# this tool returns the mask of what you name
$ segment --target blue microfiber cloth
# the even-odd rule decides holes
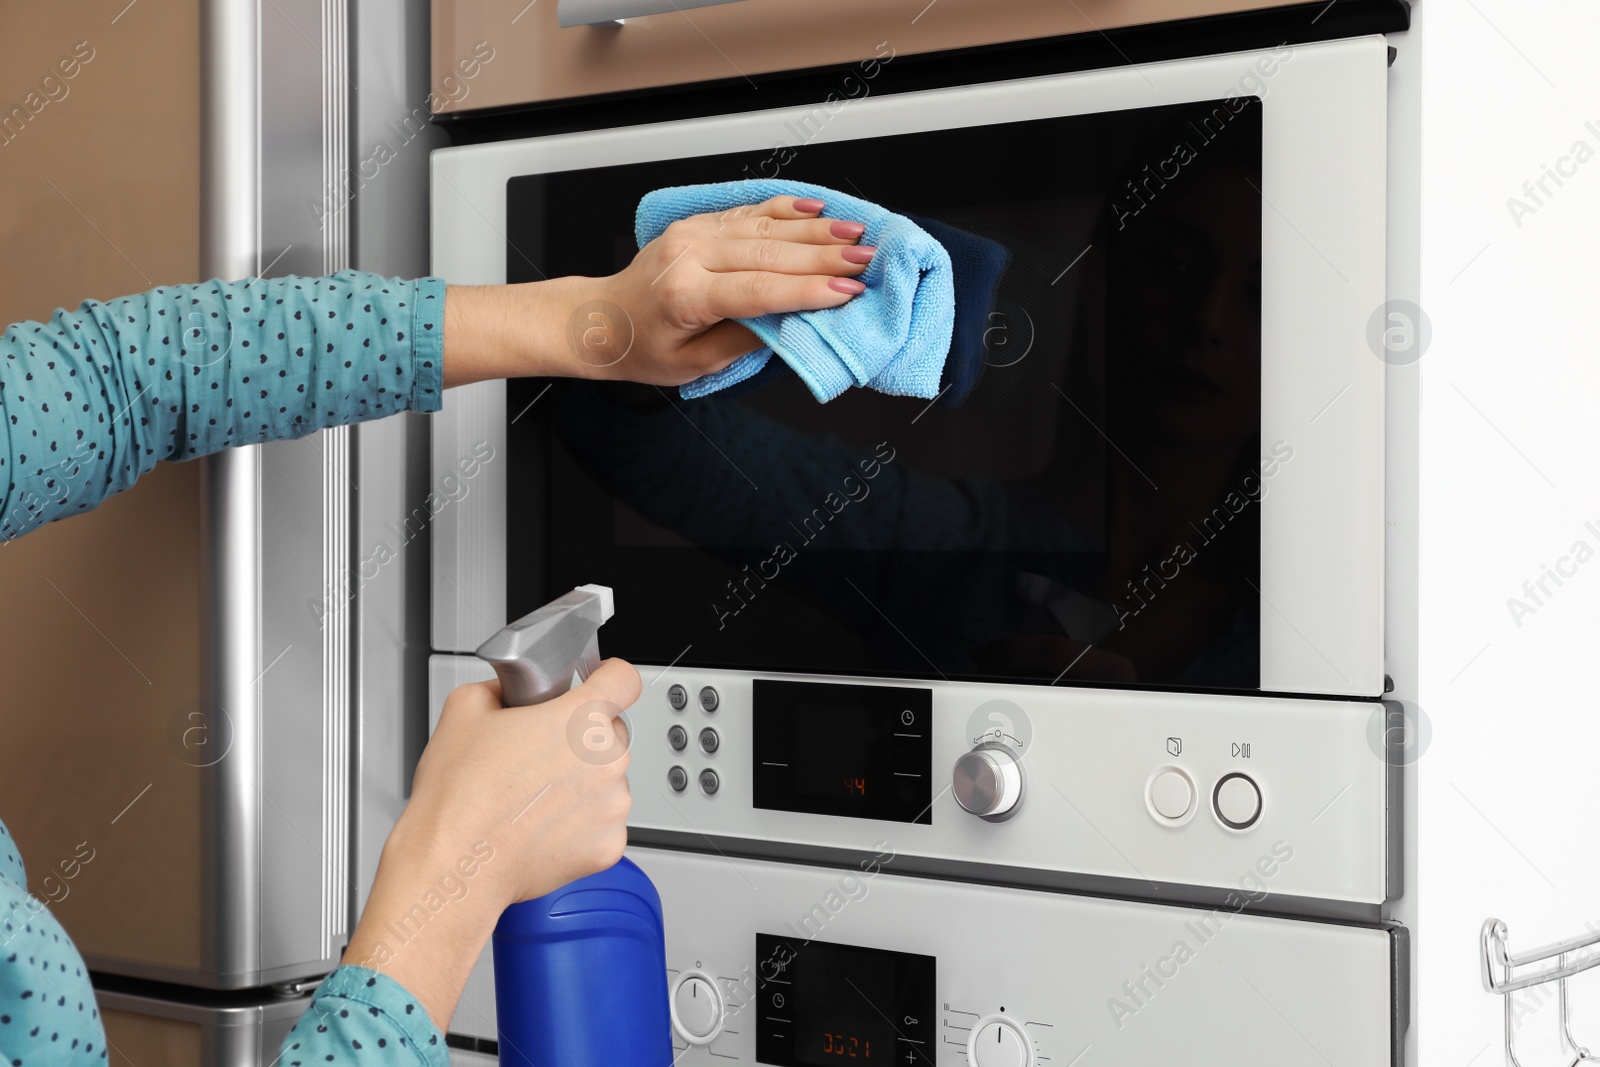
[[[936,220],[908,214],[910,220],[924,229],[947,250],[952,260],[954,290],[956,295],[951,349],[943,372],[940,402],[941,407],[958,407],[977,385],[989,357],[988,332],[993,324],[990,317],[1000,279],[1009,263],[1010,251],[1002,244]]]
[[[999,282],[1010,260],[1010,251],[1002,244],[933,219],[907,213],[905,217],[925,230],[946,249],[952,259],[955,305],[951,348],[943,369],[938,404],[945,408],[958,408],[978,385],[990,353],[989,330],[1005,323],[991,318]],[[721,396],[732,398],[754,393],[793,372],[782,360],[770,360],[749,378],[721,388]]]
[[[644,196],[637,209],[635,237],[641,248],[680,218],[758,203],[775,196],[812,197],[826,202],[821,217],[861,222],[867,227],[859,243],[877,247],[878,253],[859,278],[868,288],[840,308],[740,319],[765,344],[721,371],[689,382],[679,389],[685,400],[701,397],[746,380],[761,370],[775,352],[801,377],[821,402],[831,400],[852,386],[866,386],[885,393],[931,399],[939,395],[942,370],[951,344],[955,306],[951,257],[942,245],[916,224],[877,205],[825,187],[785,180],[752,180],[659,189]]]

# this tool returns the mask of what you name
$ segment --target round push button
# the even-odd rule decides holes
[[[670,787],[676,792],[681,792],[685,790],[689,782],[688,774],[682,766],[674,766],[668,770],[668,779]]]
[[[688,702],[688,695],[686,690],[681,684],[673,684],[667,691],[669,703],[674,710],[681,711],[685,708]]]
[[[720,787],[720,779],[714,770],[708,768],[701,771],[699,777],[700,789],[708,796],[715,795]]]
[[[1259,819],[1262,808],[1262,800],[1259,787],[1249,776],[1236,772],[1225,776],[1218,782],[1213,795],[1213,803],[1218,819],[1227,827],[1237,830],[1249,829]]]
[[[674,725],[669,729],[668,736],[669,744],[674,751],[683,751],[688,743],[688,733],[681,725]]]
[[[1168,768],[1159,772],[1150,782],[1148,794],[1151,807],[1158,816],[1164,819],[1174,821],[1182,820],[1191,813],[1195,799],[1195,786],[1187,774],[1175,768]]]
[[[718,709],[720,702],[719,694],[714,687],[706,686],[699,691],[698,697],[701,708],[707,713],[713,713]]]
[[[716,753],[720,744],[719,737],[715,729],[707,727],[701,730],[699,736],[699,744],[703,751],[708,754]]]

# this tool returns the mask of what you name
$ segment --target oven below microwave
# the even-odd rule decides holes
[[[1383,362],[1367,342],[1384,299],[1386,44],[1377,37],[847,101],[842,107],[757,112],[448,149],[433,154],[433,269],[455,284],[613,273],[632,256],[632,213],[641,194],[663,186],[773,175],[839,188],[922,220],[957,260],[958,338],[935,402],[857,390],[822,406],[789,374],[750,392],[685,401],[652,387],[525,380],[453,389],[434,425],[433,647],[466,653],[498,627],[578,583],[608,583],[626,606],[607,627],[608,649],[637,662],[772,675],[908,678],[1019,687],[1084,684],[1162,690],[1376,697],[1382,693]]]
[[[741,1062],[805,1067],[849,1061],[928,1066],[1047,1067],[1173,1063],[1226,1067],[1258,1063],[1284,1067],[1393,1064],[1406,1027],[1408,941],[1402,928],[1294,921],[1241,914],[1227,907],[1183,908],[904,877],[893,837],[860,863],[830,869],[633,847],[628,855],[652,877],[663,899],[678,1063]],[[451,1031],[492,1041],[496,1035],[491,962],[487,951],[466,987]],[[1250,887],[1271,882],[1254,867],[1240,874]],[[1260,870],[1277,865],[1269,849],[1262,849]]]

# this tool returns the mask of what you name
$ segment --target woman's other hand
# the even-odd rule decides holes
[[[424,852],[461,851],[481,838],[494,848],[498,862],[485,865],[501,907],[543,895],[571,881],[616,864],[626,844],[626,822],[631,803],[626,774],[629,761],[626,727],[614,719],[636,700],[640,690],[639,672],[623,660],[606,660],[585,683],[548,702],[524,708],[503,708],[498,682],[463,686],[448,697],[436,728],[417,766],[411,800],[394,834]]]
[[[866,227],[862,223],[820,218],[823,201],[780,197],[725,212],[697,215],[674,222],[616,275],[602,278],[569,277],[519,285],[448,288],[446,300],[443,383],[448,387],[494,377],[559,376],[630,381],[659,386],[676,386],[722,368],[761,344],[754,334],[733,319],[838,307],[866,288],[854,277],[863,272],[877,250],[856,244]]]
[[[626,845],[626,823],[631,804],[627,778],[627,728],[615,718],[639,696],[638,671],[622,660],[608,660],[582,685],[553,700],[526,708],[502,708],[497,682],[463,686],[450,695],[416,770],[411,799],[384,847],[374,887],[342,962],[389,973],[422,1002],[439,1028],[446,1029],[465,980],[504,908],[615,865]]]

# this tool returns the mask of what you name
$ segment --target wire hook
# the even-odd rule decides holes
[[[1485,991],[1502,996],[1504,1008],[1504,1052],[1507,1067],[1524,1067],[1515,1050],[1512,994],[1517,991],[1554,982],[1557,987],[1559,1027],[1563,1055],[1572,1057],[1565,1067],[1574,1067],[1596,1060],[1587,1047],[1577,1044],[1571,1030],[1568,978],[1600,965],[1600,952],[1589,952],[1576,959],[1571,958],[1581,950],[1600,944],[1600,933],[1591,933],[1518,954],[1512,954],[1507,947],[1509,936],[1506,924],[1492,916],[1483,923],[1480,938],[1481,975]],[[1520,968],[1536,968],[1527,973],[1518,973]]]

